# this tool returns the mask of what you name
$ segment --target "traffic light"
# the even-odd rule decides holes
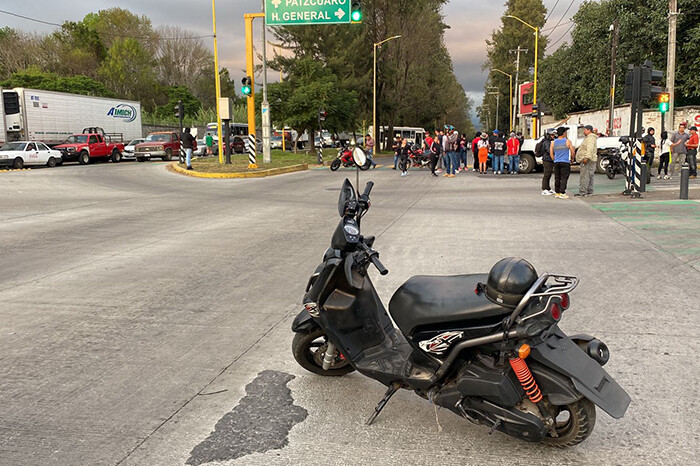
[[[647,60],[641,70],[641,100],[646,100],[655,98],[666,91],[661,85],[663,78],[663,71],[652,69],[653,64]]]
[[[632,103],[634,96],[633,88],[634,80],[634,71],[629,71],[626,75],[625,82],[624,99],[625,103]]]
[[[362,16],[361,2],[357,0],[353,1],[352,0],[351,13],[350,18],[352,23],[356,24],[357,23],[361,23],[363,14]]]
[[[242,92],[244,96],[250,97],[252,94],[252,80],[250,76],[247,76],[242,79]]]
[[[175,117],[178,118],[183,118],[184,116],[184,107],[181,100],[178,100],[178,104],[174,107],[175,111]]]
[[[667,113],[669,109],[670,101],[670,94],[668,93],[662,93],[660,94],[659,95],[659,111],[662,113]]]

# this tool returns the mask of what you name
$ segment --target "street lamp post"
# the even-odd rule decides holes
[[[509,110],[510,118],[510,131],[513,132],[514,114],[514,110],[513,101],[514,97],[513,90],[513,76],[499,69],[492,69],[492,70],[500,73],[508,77],[509,77],[510,87],[510,112]]]
[[[377,150],[381,150],[381,141],[379,138],[379,134],[377,130],[377,100],[376,96],[377,90],[377,47],[390,40],[397,39],[401,37],[401,35],[397,35],[373,44],[373,133],[373,137],[375,141],[375,146]]]
[[[495,95],[496,97],[497,102],[496,107],[495,120],[494,129],[498,130],[499,118],[500,93],[499,88],[494,86],[488,86],[488,88],[492,90],[497,90],[494,92],[490,92],[489,95]]]
[[[532,135],[533,139],[538,139],[539,107],[537,99],[538,79],[538,53],[539,31],[539,27],[535,27],[518,17],[511,15],[507,15],[504,17],[515,19],[519,21],[523,24],[529,27],[535,31],[535,50],[534,73],[534,80],[533,101],[536,106],[538,106],[538,116],[533,118],[533,130]]]

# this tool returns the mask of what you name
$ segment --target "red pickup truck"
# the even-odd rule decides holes
[[[143,162],[147,159],[156,158],[160,158],[165,161],[170,161],[174,155],[178,156],[180,152],[180,140],[178,134],[174,132],[155,132],[149,134],[144,141],[136,146],[134,150],[134,155],[138,162]]]
[[[124,150],[124,143],[107,141],[108,136],[99,128],[85,128],[81,134],[76,134],[69,136],[67,140],[62,144],[53,148],[62,152],[62,162],[73,161],[77,160],[81,164],[87,164],[96,159],[105,159],[117,163],[121,161],[121,155]]]

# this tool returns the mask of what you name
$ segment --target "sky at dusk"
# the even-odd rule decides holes
[[[149,16],[155,28],[162,25],[175,25],[192,30],[198,36],[212,33],[212,18],[211,3],[207,0],[123,0],[116,2],[101,0],[72,0],[68,2],[55,2],[44,0],[25,0],[1,6],[1,10],[53,23],[81,20],[86,14],[113,7],[128,9],[135,14]],[[486,57],[485,41],[494,29],[500,27],[500,17],[503,13],[505,1],[451,0],[444,8],[445,22],[451,27],[446,32],[446,44],[452,57],[457,78],[477,106],[481,103],[487,71],[481,69]],[[231,71],[233,76],[241,75],[244,68],[244,34],[243,13],[261,12],[261,0],[219,0],[216,4],[218,43],[220,63]],[[566,35],[559,45],[568,39],[569,20],[577,10],[583,0],[544,0],[545,7],[553,11],[545,28],[552,27],[561,21],[562,25],[550,32],[552,41],[557,41],[562,35]],[[56,27],[11,16],[0,12],[0,27],[7,26],[27,32],[51,32]],[[259,21],[255,27],[256,47],[261,47],[260,33],[261,29]],[[213,49],[213,39],[204,39],[205,43]],[[270,81],[277,79],[274,72],[269,72]],[[272,50],[268,47],[268,55],[272,56]]]

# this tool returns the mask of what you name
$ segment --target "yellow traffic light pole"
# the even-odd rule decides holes
[[[248,128],[249,135],[252,135],[254,139],[256,134],[255,117],[255,98],[254,69],[253,27],[253,20],[256,18],[265,18],[265,13],[252,13],[250,14],[244,14],[246,41],[246,73],[251,79],[251,91],[248,97],[247,102]],[[257,163],[250,162],[248,168],[251,169],[258,169]],[[252,150],[257,151],[257,143]]]
[[[212,0],[213,29],[214,45],[215,75],[216,104],[217,118],[218,148],[220,165],[223,164],[222,124],[221,122],[219,100],[220,102],[221,93],[220,78],[218,62],[218,53],[217,42],[216,25],[215,0]]]

